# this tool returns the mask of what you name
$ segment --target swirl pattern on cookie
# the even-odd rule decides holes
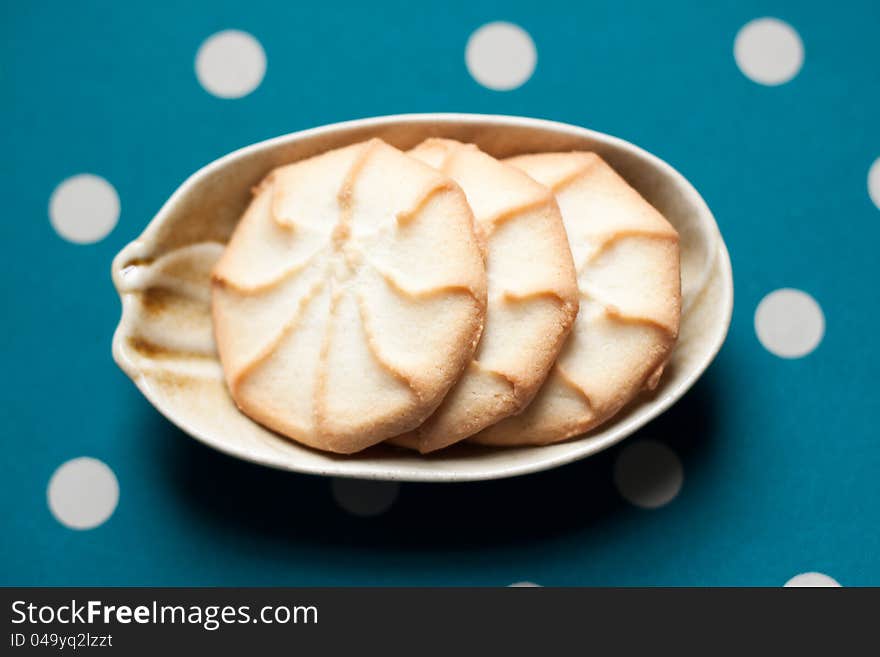
[[[436,412],[417,430],[392,441],[428,453],[461,440],[523,409],[542,385],[566,339],[578,310],[577,280],[559,208],[551,191],[520,171],[485,154],[475,146],[444,139],[429,139],[408,153],[447,174],[462,187],[473,210],[476,222],[486,244],[486,265],[488,280],[488,299],[485,329],[474,358]]]
[[[642,390],[656,386],[678,335],[681,302],[678,234],[668,221],[595,153],[576,152],[527,155],[506,160],[553,190],[559,203],[577,269],[580,292],[580,310],[572,332],[544,386],[525,410],[492,426],[471,438],[476,443],[495,445],[545,444],[561,441],[589,430],[611,417]]]
[[[447,177],[376,138],[273,170],[261,183],[213,273],[212,307],[217,345],[230,394],[245,415],[305,445],[340,453],[353,453],[419,425],[434,411],[472,356],[482,330],[485,311],[486,275],[472,214],[461,189]]]

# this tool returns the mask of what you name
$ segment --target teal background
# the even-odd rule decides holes
[[[667,1],[450,3],[233,1],[48,3],[1,1],[0,18],[0,158],[4,216],[0,222],[3,281],[0,503],[5,534],[0,544],[0,583],[35,585],[137,585],[505,584],[526,579],[548,585],[779,585],[803,571],[822,571],[846,585],[880,585],[880,437],[877,430],[880,212],[866,193],[867,171],[880,152],[880,4],[870,0],[697,2]],[[231,460],[182,435],[156,412],[112,362],[109,343],[121,309],[108,275],[112,255],[139,233],[167,197],[192,171],[230,150],[279,134],[356,117],[421,111],[467,111],[534,116],[569,122],[623,137],[664,158],[691,180],[713,209],[729,247],[735,272],[736,304],[729,338],[715,363],[683,401],[639,433],[670,444],[684,462],[685,484],[675,501],[653,512],[633,507],[617,495],[610,475],[616,450],[554,471],[508,481],[455,485],[405,485],[390,512],[370,520],[350,516],[334,503],[327,480],[282,473]],[[60,463],[83,454],[104,460],[120,479],[120,504],[108,522],[92,531],[70,531],[54,520],[45,503],[48,478]],[[84,171],[104,176],[117,188],[123,209],[116,230],[96,245],[80,246],[59,239],[47,219],[48,196],[61,180]],[[464,46],[471,31],[493,19],[516,22],[530,33],[538,49],[538,69],[523,87],[507,93],[477,85],[464,67]],[[754,336],[753,313],[762,296],[779,287],[796,287],[813,295],[825,311],[827,334],[816,352],[796,361],[767,353]],[[251,32],[267,51],[268,69],[260,88],[240,100],[222,100],[203,91],[192,70],[196,49],[210,34],[229,27]],[[756,85],[740,73],[732,57],[734,34],[750,19],[769,15],[788,21],[802,37],[807,58],[799,76],[778,88]]]

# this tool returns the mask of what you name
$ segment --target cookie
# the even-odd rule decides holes
[[[551,191],[517,169],[495,159],[472,146],[449,140],[429,139],[408,153],[441,171],[461,185],[474,212],[475,219],[486,245],[486,266],[488,277],[488,302],[485,328],[476,353],[458,382],[435,413],[415,431],[392,442],[430,452],[459,441],[523,409],[540,388],[567,337],[578,308],[578,292],[574,266],[558,205]]]
[[[483,327],[486,302],[486,272],[471,210],[461,189],[448,177],[376,138],[273,170],[261,183],[214,270],[212,280],[212,314],[217,347],[230,394],[242,412],[258,422],[307,446],[339,453],[353,453],[420,425],[436,408],[470,362]]]
[[[643,389],[655,387],[677,338],[681,308],[678,234],[665,218],[595,153],[576,152],[527,155],[506,160],[553,190],[561,209],[578,274],[580,309],[574,328],[548,379],[531,404],[522,413],[504,420],[473,437],[474,442],[489,445],[551,444],[588,431],[614,415]]]

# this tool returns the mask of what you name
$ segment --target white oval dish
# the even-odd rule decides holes
[[[575,126],[530,118],[463,114],[413,114],[364,119],[307,130],[261,142],[226,155],[196,172],[176,190],[142,234],[118,254],[112,264],[112,278],[122,300],[122,317],[113,338],[113,358],[161,413],[191,436],[231,456],[282,469],[320,475],[403,481],[468,481],[503,478],[552,468],[596,453],[623,439],[671,406],[693,385],[719,351],[729,327],[733,303],[733,281],[728,253],[710,209],[688,181],[664,161],[623,140]],[[586,150],[598,152],[675,226],[681,235],[683,312],[679,340],[657,390],[638,399],[613,419],[584,436],[547,447],[485,448],[462,443],[427,457],[383,444],[352,456],[333,455],[303,447],[256,424],[238,410],[227,393],[212,339],[209,272],[251,197],[250,190],[274,167],[372,137],[379,137],[405,151],[428,137],[446,137],[474,144],[498,158],[531,152]]]

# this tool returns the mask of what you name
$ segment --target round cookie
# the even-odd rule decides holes
[[[486,245],[486,266],[488,278],[488,301],[485,327],[475,357],[433,416],[415,431],[394,440],[396,444],[417,448],[424,454],[462,440],[524,408],[541,386],[566,339],[578,310],[578,287],[573,262],[559,208],[551,191],[514,167],[504,164],[472,146],[444,139],[429,139],[408,153],[452,177],[465,192]]]
[[[276,169],[263,180],[212,274],[212,309],[217,346],[230,394],[243,413],[264,425],[310,447],[350,454],[416,427],[431,414],[470,361],[483,327],[486,299],[486,274],[470,208],[461,189],[448,177],[375,138]]]
[[[577,269],[581,297],[579,314],[566,344],[542,389],[522,413],[504,420],[471,438],[476,443],[491,445],[545,444],[560,441],[590,430],[612,416],[643,389],[656,386],[678,334],[681,301],[678,234],[665,218],[595,153],[574,152],[527,155],[506,160],[553,190],[559,203]]]

